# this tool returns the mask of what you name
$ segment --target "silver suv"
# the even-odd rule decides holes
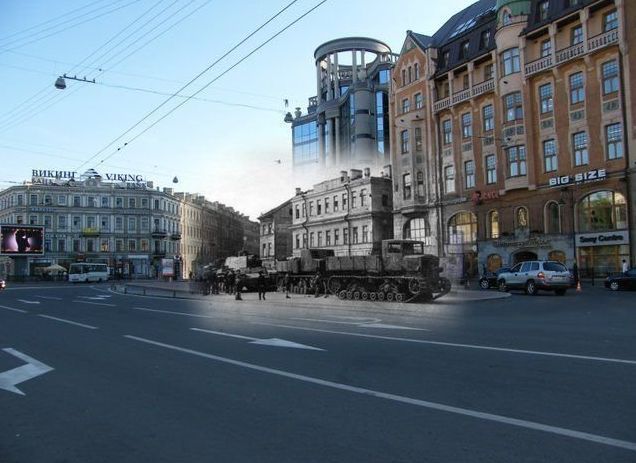
[[[527,295],[534,295],[540,290],[554,291],[558,295],[564,295],[568,288],[572,286],[572,276],[568,269],[560,262],[552,261],[527,261],[515,265],[509,272],[501,273],[498,277],[498,287],[500,291],[506,291],[509,289],[524,289]]]

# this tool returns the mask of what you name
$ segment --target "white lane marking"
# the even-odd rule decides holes
[[[5,348],[2,350],[26,362],[28,364],[0,373],[0,388],[20,395],[26,395],[16,387],[16,385],[53,370],[53,368],[12,348]]]
[[[48,296],[41,296],[37,295],[33,297],[36,297],[41,299],[50,300],[63,300],[63,298]]]
[[[249,323],[255,324],[308,331],[368,338],[405,342],[463,348],[504,352],[520,354],[547,356],[585,360],[636,365],[636,360],[622,359],[580,355],[572,354],[549,352],[506,348],[446,342],[388,336],[349,332],[334,331],[314,328],[302,327],[291,325],[277,324],[253,321]]]
[[[21,299],[16,299],[20,302],[27,304],[40,304],[40,301],[33,301]]]
[[[88,329],[92,329],[94,330],[99,328],[91,325],[84,324],[69,320],[61,318],[51,316],[43,314],[38,314],[39,317],[41,317],[73,325],[83,327]]]
[[[112,307],[116,307],[116,304],[104,303],[97,302],[93,302],[81,300],[74,300],[71,302],[75,303],[86,304],[95,305]]]
[[[324,349],[322,349],[306,345],[278,338],[263,339],[228,333],[198,328],[190,328],[191,330],[201,332],[217,335],[230,337],[244,340],[248,340],[250,344],[262,345],[276,347],[294,348],[301,349],[324,351]]]
[[[29,313],[25,310],[19,309],[11,307],[0,305],[0,308],[4,309],[21,313]]]
[[[545,424],[457,407],[359,387],[303,375],[236,360],[189,349],[131,335],[124,335],[125,338],[173,350],[248,369],[327,387],[416,406],[489,421],[520,427],[592,442],[604,445],[626,449],[632,451],[636,451],[636,443]]]
[[[92,300],[102,301],[104,298],[101,296],[77,296],[78,298]]]
[[[350,325],[354,325],[360,327],[369,328],[395,329],[421,331],[431,331],[428,329],[418,328],[403,326],[380,323],[382,319],[374,318],[352,317],[338,317],[341,318],[358,319],[358,321],[338,321],[326,319],[300,318],[292,318],[292,320],[306,321],[310,321],[326,323]]]
[[[210,316],[197,314],[193,314],[180,312],[171,311],[156,309],[152,309],[139,307],[135,307],[131,309],[134,310],[153,312],[162,313],[177,315],[193,317],[198,318],[218,318],[218,316]]]

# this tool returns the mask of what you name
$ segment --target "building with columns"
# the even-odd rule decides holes
[[[633,61],[628,54],[628,45],[633,39],[633,6],[623,0],[480,0],[454,15],[431,37],[408,32],[401,56],[393,69],[391,101],[392,159],[395,199],[395,232],[405,236],[415,229],[426,231],[426,216],[436,245],[428,248],[437,249],[450,275],[475,275],[484,268],[491,270],[526,259],[558,259],[571,267],[576,261],[583,275],[600,276],[620,269],[622,259],[630,260],[629,199],[630,146],[634,146],[633,103]],[[436,185],[413,195],[420,171],[423,179]]]
[[[336,176],[340,170],[355,168],[371,167],[375,174],[389,162],[388,97],[390,68],[396,57],[387,45],[375,39],[359,37],[351,37],[333,40],[319,46],[315,52],[317,95],[310,98],[306,114],[302,114],[300,108],[296,108],[295,116],[288,114],[286,120],[292,124],[293,166],[295,172],[307,174],[318,180]]]

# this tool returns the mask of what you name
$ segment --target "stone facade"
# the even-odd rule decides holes
[[[263,214],[259,217],[260,227],[260,256],[263,261],[263,265],[269,268],[275,268],[275,260],[284,260],[292,255],[292,234],[290,228],[292,224],[293,208],[290,199],[275,208]]]

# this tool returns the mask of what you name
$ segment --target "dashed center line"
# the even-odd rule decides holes
[[[118,305],[114,304],[97,302],[93,302],[81,300],[74,300],[71,302],[75,303],[88,304],[95,305],[112,307],[116,307]]]
[[[29,313],[25,310],[19,309],[11,307],[5,306],[0,305],[0,308],[4,309],[21,313]]]
[[[43,314],[38,314],[39,317],[45,318],[65,323],[89,329],[93,329],[94,330],[99,328],[97,327],[65,319]]]

